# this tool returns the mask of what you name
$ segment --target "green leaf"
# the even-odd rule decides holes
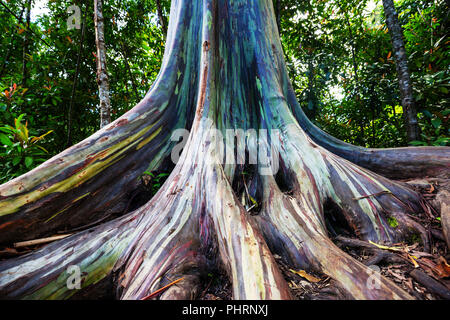
[[[0,142],[4,145],[11,146],[13,144],[11,140],[10,141],[9,137],[4,134],[0,134]]]
[[[16,119],[19,124],[22,120],[22,118],[26,115],[24,114],[20,114],[18,118]]]
[[[12,162],[14,166],[18,164],[19,162],[20,164],[21,158],[20,156],[15,156],[12,161]]]
[[[28,169],[32,164],[33,162],[33,158],[31,157],[25,157],[25,164]]]
[[[432,114],[427,110],[425,110],[423,111],[424,115],[425,115],[430,118],[432,118]]]
[[[413,146],[425,146],[427,145],[426,142],[414,140],[415,141],[410,141],[409,144]]]
[[[450,138],[448,137],[440,137],[434,142],[438,145],[445,145],[449,143],[450,142]]]
[[[42,150],[46,153],[48,154],[49,153],[44,147],[36,145],[35,147],[36,147]]]
[[[388,217],[388,222],[391,227],[395,228],[399,225],[398,224],[397,220],[393,217]]]
[[[441,119],[437,118],[431,120],[432,125],[436,128],[439,128],[442,122]]]
[[[148,175],[152,177],[154,177],[154,174],[153,173],[148,171],[144,171],[143,174]]]

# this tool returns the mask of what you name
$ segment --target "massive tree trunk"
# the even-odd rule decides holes
[[[403,32],[399,22],[398,17],[393,0],[383,0],[383,4],[386,23],[390,34],[394,56],[396,61],[396,68],[398,76],[399,88],[404,115],[408,141],[419,140],[419,127],[417,119],[417,112],[412,91],[412,85],[409,72],[406,52],[403,39]]]
[[[329,275],[349,296],[359,299],[413,299],[410,295],[381,275],[377,287],[372,286],[372,270],[340,250],[328,237],[324,205],[332,202],[360,239],[384,243],[400,241],[413,234],[420,235],[425,248],[429,247],[428,234],[409,215],[422,209],[423,201],[420,195],[403,184],[392,181],[367,169],[392,176],[449,175],[450,148],[414,148],[370,150],[351,146],[329,136],[310,123],[299,106],[287,76],[271,0],[230,1],[226,0],[173,0],[165,54],[159,75],[149,92],[137,106],[106,127],[26,174],[0,186],[0,243],[31,239],[90,225],[116,215],[121,216],[55,242],[27,255],[0,262],[0,294],[1,298],[59,299],[96,294],[108,283],[114,285],[116,297],[122,299],[141,299],[175,279],[184,279],[161,294],[160,299],[193,298],[199,292],[205,275],[214,267],[226,271],[233,285],[233,299],[288,299],[292,297],[273,256],[274,252],[296,267]],[[129,205],[141,196],[138,179],[144,171],[156,171],[169,167],[180,148],[171,138],[171,133],[182,128],[190,130],[179,159],[165,183],[149,202]],[[226,157],[237,154],[240,161],[223,161],[219,132],[226,136],[229,128],[235,130],[227,142]],[[81,272],[81,290],[76,290],[67,285],[71,266],[77,266]],[[258,208],[249,215],[246,201],[240,199],[253,199]],[[269,131],[254,138],[251,129]],[[389,218],[396,218],[398,225],[395,229],[387,222]],[[259,161],[242,161],[245,156]]]
[[[102,128],[111,122],[110,108],[111,110],[110,99],[109,81],[107,71],[104,25],[103,6],[103,0],[94,0],[94,14],[95,32],[95,36],[97,51],[96,62],[97,60],[97,79],[100,104],[99,108],[100,112],[100,128]]]

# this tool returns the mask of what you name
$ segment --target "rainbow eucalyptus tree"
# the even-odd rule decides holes
[[[0,297],[5,298],[42,299],[94,298],[103,290],[113,290],[116,297],[122,299],[140,299],[177,278],[184,279],[160,294],[159,299],[195,298],[202,286],[203,276],[216,267],[226,272],[232,284],[233,299],[290,299],[292,295],[273,257],[276,253],[294,267],[329,275],[348,296],[359,299],[412,299],[410,295],[381,275],[378,285],[372,289],[370,280],[371,270],[339,249],[329,238],[324,206],[333,204],[338,216],[348,224],[359,238],[380,243],[393,243],[419,233],[425,248],[429,247],[429,240],[424,228],[409,216],[425,206],[421,196],[401,183],[388,179],[424,176],[449,176],[450,148],[365,149],[347,144],[327,135],[311,123],[300,108],[287,75],[271,0],[173,0],[165,54],[159,75],[144,99],[131,110],[87,139],[64,151],[28,173],[0,186],[0,243],[5,244],[86,228],[27,255],[0,261]],[[180,147],[170,136],[177,128],[190,130],[179,159],[165,183],[153,198],[136,206],[130,205],[141,195],[140,178],[144,171],[158,171],[171,163],[171,151]],[[237,143],[231,151],[248,156],[276,154],[268,164],[273,173],[268,175],[261,161],[251,165],[223,161],[220,141],[211,138],[210,131],[225,132],[230,129],[239,129],[233,140],[246,141],[244,145]],[[280,133],[252,143],[245,133],[253,129]],[[72,265],[81,271],[80,290],[72,289],[67,284]],[[253,199],[258,208],[249,215],[241,199]],[[389,218],[396,218],[398,225],[395,229],[387,223]]]

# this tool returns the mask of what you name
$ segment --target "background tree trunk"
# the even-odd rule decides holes
[[[27,63],[29,60],[29,52],[30,30],[30,22],[31,14],[32,0],[27,0],[26,7],[26,30],[24,35],[23,52],[23,56],[22,77],[22,85],[23,87],[27,87],[28,76],[28,72]]]
[[[106,51],[104,29],[103,4],[103,0],[94,0],[94,16],[96,40],[97,52],[97,81],[99,90],[100,108],[100,129],[111,122],[111,110],[109,94],[110,95],[108,75],[107,72]]]
[[[386,22],[391,38],[394,56],[396,61],[396,66],[399,83],[399,88],[404,114],[408,141],[419,140],[419,129],[417,117],[417,112],[412,91],[412,85],[408,68],[408,64],[406,52],[403,39],[403,32],[399,22],[398,17],[393,0],[383,0],[383,4]]]
[[[275,10],[276,20],[277,25],[279,34],[281,34],[281,0],[276,0]]]
[[[166,37],[167,33],[167,23],[165,17],[163,13],[162,7],[160,1],[161,0],[156,0],[156,4],[158,16],[158,19],[163,31],[163,32]]]
[[[72,91],[69,105],[67,113],[67,138],[66,147],[70,147],[72,144],[72,117],[73,107],[75,99],[76,89],[77,85],[80,66],[81,56],[83,48],[84,43],[85,29],[85,14],[83,13],[81,28],[81,34],[79,48],[77,57],[77,61],[76,68],[72,85]]]

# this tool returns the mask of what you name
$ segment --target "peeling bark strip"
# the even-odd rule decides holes
[[[417,118],[417,112],[412,91],[412,85],[408,68],[408,64],[406,52],[403,39],[403,31],[398,20],[398,17],[393,0],[383,0],[383,4],[386,22],[391,38],[394,56],[396,61],[396,66],[399,83],[399,87],[404,113],[408,141],[419,140],[419,128]]]
[[[111,122],[110,110],[111,108],[110,104],[109,89],[109,83],[107,71],[106,57],[106,53],[104,29],[103,4],[103,0],[94,0],[94,15],[95,29],[97,52],[97,83],[99,88],[100,112],[100,128],[102,128]]]
[[[419,233],[426,248],[429,242],[428,235],[420,225],[408,216],[421,210],[421,196],[404,185],[387,179],[342,158],[334,152],[380,170],[398,157],[396,165],[403,163],[434,173],[449,173],[449,148],[419,148],[375,151],[354,148],[328,136],[309,123],[295,101],[284,62],[274,14],[272,0],[174,0],[172,4],[165,55],[160,74],[145,98],[133,109],[89,138],[61,153],[30,172],[0,186],[0,243],[36,239],[65,229],[83,226],[126,209],[143,171],[161,168],[174,146],[169,133],[178,128],[192,129],[180,159],[159,191],[152,199],[135,210],[112,220],[52,243],[32,253],[0,262],[0,299],[68,299],[75,295],[90,298],[107,288],[105,282],[112,282],[116,299],[143,299],[157,291],[160,299],[194,299],[202,289],[202,280],[213,268],[227,271],[235,299],[291,299],[289,289],[273,257],[275,252],[303,271],[325,273],[334,279],[348,296],[359,299],[413,299],[410,295],[386,278],[341,251],[329,238],[325,221],[324,203],[333,202],[341,216],[361,239],[381,243],[394,243]],[[281,131],[278,138],[280,170],[274,177],[258,166],[251,172],[244,172],[244,166],[233,164],[222,165],[219,158],[220,144],[209,139],[207,132],[259,128]],[[269,153],[273,141],[245,144],[247,154]],[[67,284],[71,277],[71,266],[79,267],[81,290],[71,290]],[[250,216],[240,200],[246,197],[257,199],[259,214]],[[434,162],[430,165],[425,154],[434,151]],[[389,218],[396,218],[398,226],[390,227]],[[245,176],[245,189],[239,187]],[[288,186],[290,195],[281,192]],[[183,280],[173,284],[174,278]]]

